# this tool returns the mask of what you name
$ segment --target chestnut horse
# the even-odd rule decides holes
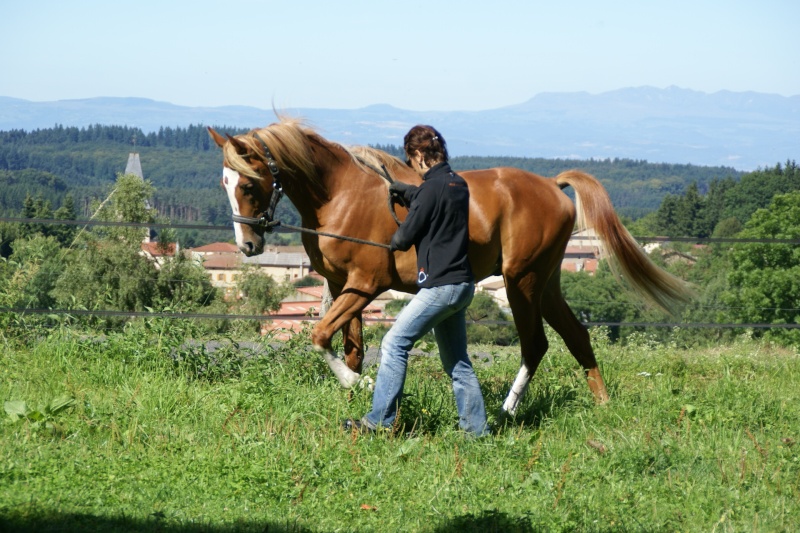
[[[209,127],[209,133],[223,152],[223,184],[233,209],[236,244],[247,257],[263,253],[264,234],[279,194],[285,193],[300,213],[303,228],[315,231],[302,233],[302,241],[313,268],[327,279],[335,302],[313,329],[312,342],[345,388],[359,382],[363,357],[362,310],[379,294],[389,288],[415,294],[417,274],[415,249],[401,252],[318,234],[334,234],[387,245],[398,226],[387,205],[388,182],[374,171],[383,166],[392,177],[407,183],[420,184],[420,177],[401,160],[369,147],[350,148],[328,141],[298,120],[280,117],[278,122],[246,134],[225,138]],[[560,291],[560,265],[577,218],[579,227],[593,227],[618,273],[647,300],[667,310],[690,297],[686,284],[654,265],[619,221],[604,187],[592,176],[572,169],[549,179],[511,167],[460,172],[470,188],[469,259],[477,281],[502,272],[520,343],[522,365],[501,410],[513,415],[548,347],[542,319],[554,328],[583,369],[596,402],[608,401],[608,394],[591,346],[588,331],[570,310]],[[344,361],[333,353],[330,340],[339,329],[344,335]],[[575,205],[561,190],[570,185],[576,193]],[[398,215],[403,218],[408,211],[398,207]]]

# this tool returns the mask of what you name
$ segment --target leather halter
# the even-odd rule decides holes
[[[264,140],[257,133],[253,136],[259,141],[264,151],[263,159],[267,166],[273,179],[273,191],[268,209],[262,213],[260,217],[249,217],[233,214],[232,216],[233,222],[245,224],[261,229],[263,232],[270,233],[275,226],[280,225],[280,222],[274,220],[274,216],[277,205],[284,193],[282,187],[279,176],[279,168]]]

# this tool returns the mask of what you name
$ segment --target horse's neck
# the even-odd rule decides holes
[[[351,154],[337,144],[330,143],[320,138],[310,144],[315,176],[297,176],[284,185],[284,190],[301,215],[304,227],[313,228],[335,226],[341,215],[341,202],[332,200],[345,199],[355,200],[354,195],[362,199],[368,190],[373,190],[370,180],[382,181],[381,176],[365,170],[354,162]],[[375,197],[375,201],[385,206],[385,197]]]
[[[322,194],[314,188],[310,186],[302,180],[294,180],[290,183],[288,182],[283,185],[284,192],[296,209],[302,220],[305,227],[313,227],[318,225],[319,213],[328,201],[327,196]]]

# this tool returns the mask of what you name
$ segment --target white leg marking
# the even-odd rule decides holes
[[[318,346],[314,346],[314,349],[320,352],[331,370],[337,378],[342,386],[343,387],[349,389],[358,383],[361,379],[361,375],[351,370],[342,359],[338,357],[331,351]]]
[[[502,407],[502,412],[506,413],[512,416],[514,415],[526,391],[532,376],[530,375],[526,366],[523,363]]]

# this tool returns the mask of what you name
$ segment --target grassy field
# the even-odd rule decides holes
[[[6,408],[0,428],[0,531],[167,531],[171,532],[304,531],[783,531],[800,531],[800,354],[746,339],[711,349],[684,349],[656,344],[644,336],[623,347],[607,344],[599,331],[596,347],[613,401],[604,407],[596,407],[574,361],[555,338],[516,419],[496,421],[493,436],[473,441],[458,432],[453,397],[437,357],[413,357],[401,417],[406,427],[374,436],[347,434],[338,427],[341,418],[361,416],[369,407],[372,395],[364,389],[343,391],[302,338],[252,357],[233,347],[209,356],[200,346],[182,344],[189,331],[176,323],[157,323],[97,339],[55,330],[28,346],[6,341],[0,356],[0,398]],[[519,364],[517,350],[471,346],[489,410],[499,409]]]

